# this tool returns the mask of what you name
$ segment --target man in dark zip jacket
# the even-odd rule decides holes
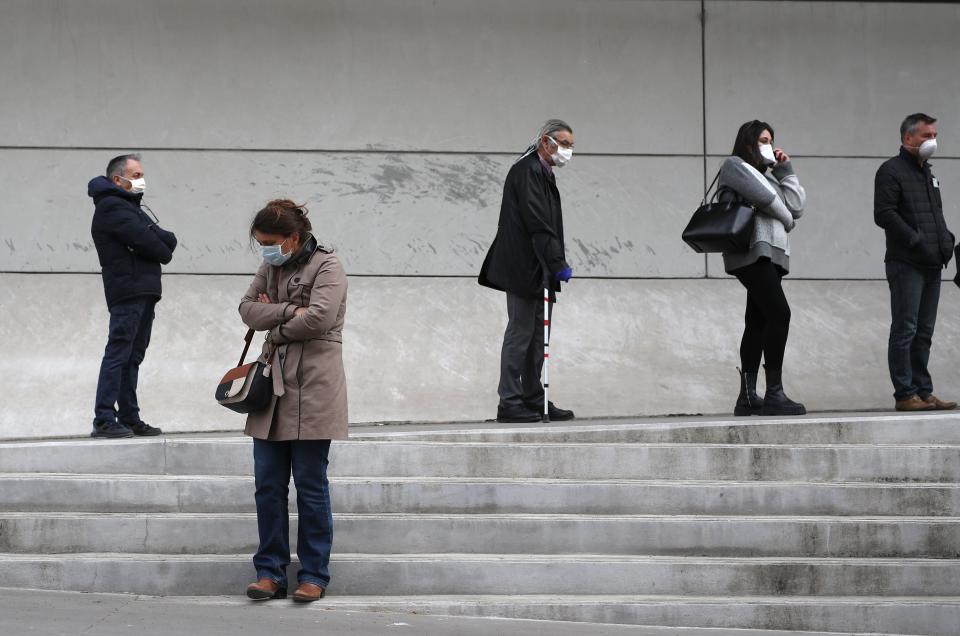
[[[161,298],[161,264],[169,264],[177,244],[176,235],[161,228],[145,212],[141,202],[145,188],[144,173],[138,154],[118,156],[109,162],[105,176],[97,176],[88,183],[88,193],[95,205],[91,231],[98,255],[110,319],[108,338],[98,380],[92,438],[115,438],[159,435],[162,431],[141,421],[137,397],[138,370],[150,341],[155,305]]]
[[[953,255],[955,238],[945,224],[939,180],[932,173],[928,160],[937,149],[935,119],[921,113],[908,116],[902,123],[900,131],[902,144],[899,155],[883,163],[875,176],[874,222],[886,231],[886,273],[891,295],[892,320],[888,348],[888,366],[894,387],[895,407],[898,411],[947,410],[956,408],[957,403],[940,400],[934,394],[928,363],[939,302],[941,275]]]
[[[540,380],[543,364],[544,292],[548,285],[552,302],[562,283],[570,280],[572,271],[565,259],[561,203],[553,168],[565,165],[573,154],[573,134],[570,126],[559,120],[548,120],[529,149],[511,168],[505,182],[497,233],[482,266],[478,281],[481,285],[506,292],[508,320],[501,352],[501,372],[498,390],[499,400],[497,420],[501,422],[532,422],[540,420],[544,405],[544,388]],[[550,420],[571,420],[574,412],[548,404]]]

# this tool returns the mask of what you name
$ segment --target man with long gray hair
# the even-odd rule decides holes
[[[157,220],[147,215],[148,208],[141,203],[145,188],[145,177],[139,154],[115,156],[108,164],[105,175],[93,178],[88,185],[88,193],[95,205],[91,231],[100,263],[106,301],[110,316],[108,338],[98,378],[92,438],[117,438],[160,435],[161,430],[142,421],[137,396],[138,372],[150,341],[155,305],[161,298],[161,265],[170,262],[178,241],[174,234],[159,227]]]
[[[950,410],[956,408],[957,402],[939,400],[934,394],[928,363],[938,308],[942,272],[953,255],[955,236],[946,228],[939,181],[932,173],[929,161],[937,147],[936,119],[921,112],[906,117],[900,126],[901,146],[899,154],[883,163],[875,175],[874,222],[885,230],[886,238],[885,268],[891,296],[892,319],[888,347],[888,366],[894,389],[896,411]]]
[[[555,301],[561,283],[571,280],[572,270],[565,259],[561,201],[553,169],[565,166],[572,157],[574,142],[572,128],[561,120],[551,119],[544,124],[527,150],[512,166],[505,181],[497,233],[483,264],[478,280],[481,285],[506,292],[508,320],[502,347],[497,422],[518,423],[539,421],[544,408],[544,388],[540,379],[543,366],[544,290],[549,289],[551,303]],[[548,407],[550,419],[559,421],[574,419],[573,411],[561,409],[550,403]]]

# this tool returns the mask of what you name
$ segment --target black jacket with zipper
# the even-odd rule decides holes
[[[505,181],[497,233],[483,263],[478,281],[481,285],[528,298],[542,298],[546,278],[552,293],[560,292],[560,284],[553,276],[566,267],[561,202],[554,175],[544,168],[537,153],[533,152],[512,165]]]
[[[878,170],[875,179],[874,216],[876,224],[883,228],[886,234],[886,252],[885,261],[898,261],[922,268],[944,268],[952,258],[955,238],[946,226],[938,179],[932,174],[929,162],[918,163],[917,157],[902,147],[899,155],[884,162]]]
[[[162,294],[161,277],[161,264],[168,264],[178,243],[174,234],[161,228],[153,222],[139,206],[143,194],[133,194],[118,187],[105,177],[99,175],[88,183],[88,195],[93,199],[95,206],[91,229],[92,236],[97,250],[107,305],[111,307],[117,303],[144,297],[152,297],[159,300]]]

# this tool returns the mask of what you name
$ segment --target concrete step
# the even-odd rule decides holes
[[[789,596],[839,596],[855,593],[859,596],[947,596],[956,594],[960,573],[960,561],[936,559],[846,559],[673,557],[596,555],[415,554],[334,554],[331,561],[332,593],[347,595],[502,594],[579,594],[722,596],[776,595]],[[211,595],[240,593],[254,574],[250,555],[171,555],[106,553],[58,555],[2,553],[5,586],[145,594]]]
[[[477,596],[364,597],[329,596],[310,608],[316,610],[339,609],[364,611],[407,612],[422,615],[480,616],[640,625],[670,625],[673,629],[696,628],[719,630],[726,636],[753,634],[752,630],[784,630],[785,634],[838,633],[956,636],[960,622],[960,597],[778,597],[610,596],[578,595],[568,596],[477,595]],[[687,634],[684,630],[670,634]]]
[[[366,428],[352,432],[352,439],[400,439],[410,441],[451,441],[533,443],[677,443],[716,444],[960,444],[960,411],[947,412],[886,415],[850,416],[836,415],[795,418],[754,417],[750,418],[673,418],[666,420],[634,420],[624,419],[506,426],[492,423],[458,427],[432,427],[388,426],[372,430]]]
[[[960,518],[801,517],[797,518],[705,516],[465,514],[432,515],[335,513],[336,553],[482,553],[494,546],[503,554],[566,554],[742,556],[897,558],[960,558]],[[0,513],[0,552],[33,553],[70,553],[103,552],[179,554],[253,553],[258,546],[255,514],[123,513],[6,513]],[[291,537],[296,538],[296,518],[291,520]]]
[[[751,480],[960,482],[960,445],[810,445],[601,443],[575,444],[531,444],[468,442],[433,442],[392,440],[336,442],[331,452],[331,475],[343,477],[374,476],[593,479]],[[28,443],[0,445],[0,473],[45,472],[245,475],[252,474],[251,443],[245,438],[201,438],[146,441]]]
[[[918,483],[838,483],[624,480],[469,479],[457,478],[341,478],[330,480],[333,510],[348,513],[467,513],[725,515],[793,516],[798,515],[923,516],[960,517],[960,484]],[[87,475],[30,473],[0,475],[0,512],[252,512],[254,508],[254,485],[251,477],[168,475]]]
[[[131,632],[141,636],[168,636],[175,634],[225,635],[275,633],[281,625],[283,634],[348,634],[352,636],[380,636],[394,633],[436,636],[572,636],[754,636],[840,636],[839,632],[681,627],[592,623],[548,620],[507,619],[496,617],[450,616],[409,613],[400,607],[386,611],[364,611],[353,608],[365,601],[395,607],[400,598],[329,597],[311,605],[295,605],[289,601],[260,604],[251,603],[245,596],[164,597],[124,594],[83,593],[16,589],[0,589],[0,611],[9,634],[74,634],[77,626],[94,626],[97,636],[125,636]],[[469,607],[470,598],[458,603],[459,597],[402,597],[409,605],[430,607],[448,603],[454,608]],[[607,597],[580,597],[584,607],[602,605]],[[533,597],[557,604],[567,597]],[[483,597],[502,607],[505,597]],[[515,606],[531,602],[531,597],[519,597]]]

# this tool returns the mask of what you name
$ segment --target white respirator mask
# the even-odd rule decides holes
[[[550,157],[556,167],[563,167],[570,161],[573,155],[573,148],[566,148],[561,146],[553,137],[549,136],[547,137],[557,145],[557,149]]]

